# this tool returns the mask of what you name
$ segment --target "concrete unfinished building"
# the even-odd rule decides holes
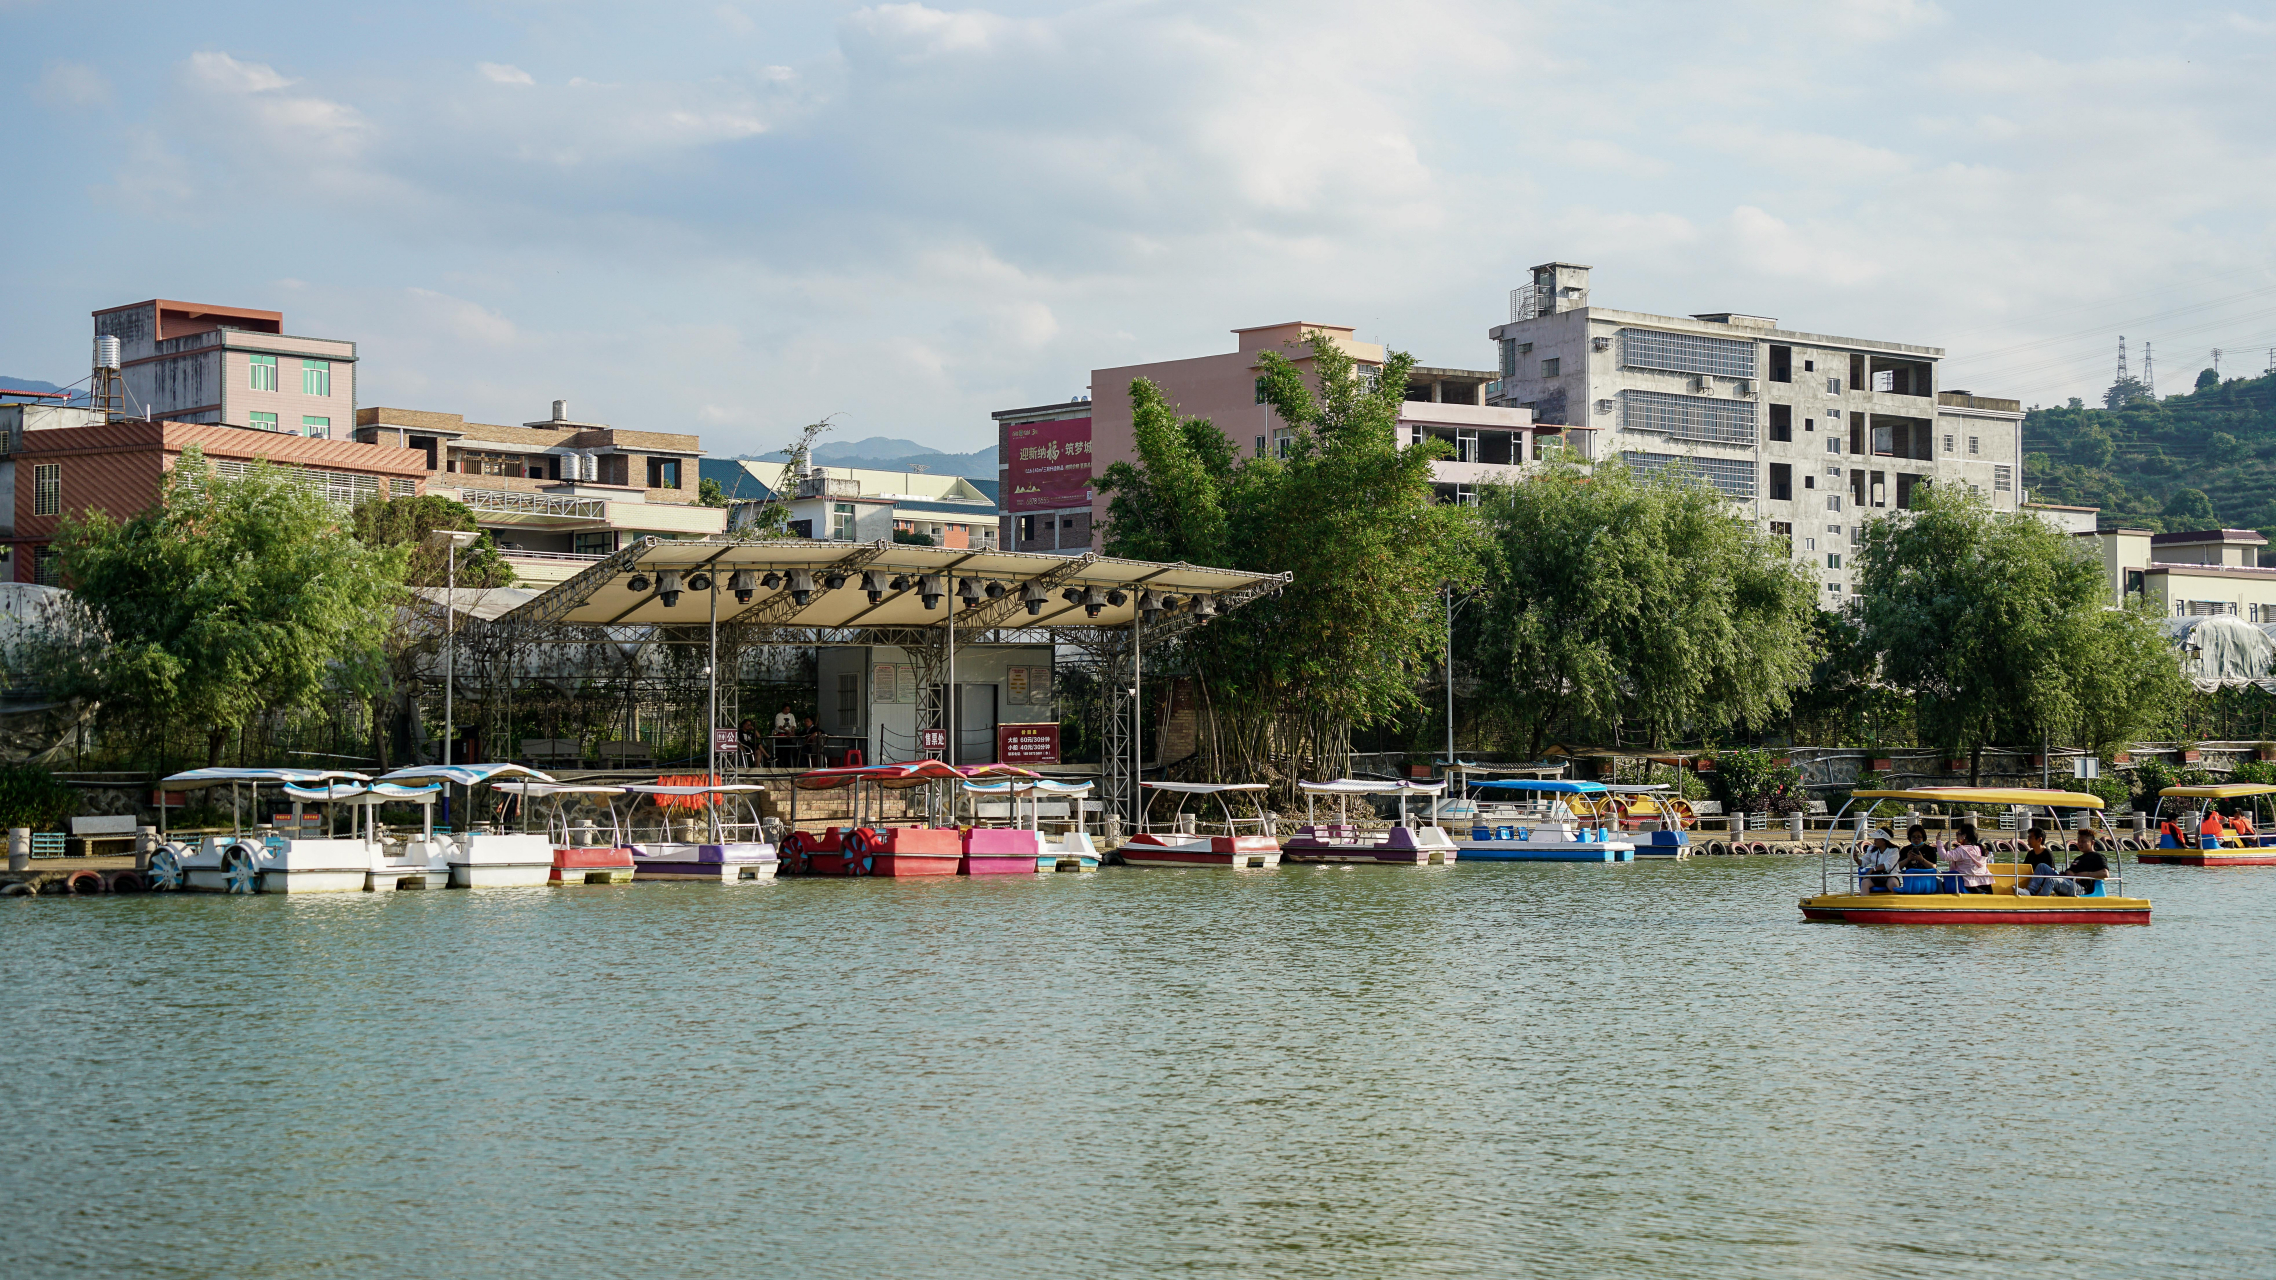
[[[1774,319],[1723,311],[1678,317],[1592,306],[1588,266],[1553,261],[1532,268],[1530,282],[1512,292],[1511,320],[1488,331],[1498,348],[1500,378],[1486,387],[1488,404],[1530,410],[1538,423],[1607,427],[1602,456],[1619,455],[1638,471],[1677,471],[1699,477],[1748,510],[1763,530],[1788,540],[1793,556],[1822,583],[1821,604],[1836,608],[1854,592],[1848,555],[1860,523],[1885,509],[1908,507],[1923,483],[1967,485],[2004,511],[2019,508],[2022,411],[2019,402],[1938,387],[1939,348],[1781,328]]]

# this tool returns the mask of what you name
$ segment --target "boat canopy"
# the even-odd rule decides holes
[[[814,770],[798,776],[792,785],[802,790],[825,790],[866,782],[894,789],[907,788],[934,781],[1008,777],[1039,778],[1035,772],[1015,766],[1000,764],[950,766],[936,759],[887,765],[842,767]]]
[[[1442,793],[1447,785],[1444,781],[1420,782],[1401,780],[1383,781],[1345,778],[1327,782],[1298,781],[1297,785],[1300,791],[1313,795],[1415,795],[1434,796]]]
[[[1910,800],[1931,803],[1977,803],[2072,808],[2102,809],[2106,806],[2099,797],[2089,794],[2029,788],[1941,787],[1928,787],[1894,790],[1859,790],[1851,793],[1853,798]]]
[[[1215,794],[1233,792],[1268,790],[1268,785],[1261,783],[1197,783],[1142,781],[1140,786],[1158,791],[1187,794]]]
[[[620,795],[627,789],[623,785],[565,784],[553,782],[539,782],[519,781],[494,784],[496,790],[524,797],[541,798],[558,795],[587,794]]]
[[[1604,784],[1588,781],[1575,781],[1548,779],[1490,779],[1470,784],[1477,789],[1501,789],[1534,791],[1569,794],[1607,794],[1612,790]]]
[[[1666,792],[1671,789],[1669,784],[1636,784],[1632,785],[1610,785],[1605,789],[1614,794],[1646,794]]]
[[[196,769],[169,776],[158,784],[161,788],[183,790],[224,784],[247,783],[294,784],[303,785],[342,780],[360,783],[371,781],[367,775],[350,771],[328,770],[214,767]]]
[[[282,788],[286,795],[296,800],[325,803],[355,803],[369,805],[402,802],[433,803],[441,789],[440,783],[419,787],[409,787],[382,782],[365,785],[336,781],[321,787],[287,784]]]
[[[2172,797],[2218,799],[2228,799],[2249,796],[2276,793],[2276,785],[2252,783],[2228,783],[2199,786],[2177,786],[2165,788],[2159,792],[2161,797]]]
[[[678,796],[689,796],[719,794],[745,794],[763,792],[767,788],[756,784],[667,785],[659,784],[627,784],[620,789],[626,792],[649,795]]]
[[[454,783],[470,787],[490,782],[500,777],[525,776],[540,782],[551,783],[556,781],[548,775],[523,765],[503,762],[459,765],[424,765],[407,767],[383,775],[380,781],[391,782],[431,780]]]
[[[1039,793],[1049,795],[1076,795],[1089,793],[1095,786],[1094,781],[1066,782],[1039,778],[1031,780],[967,781],[962,784],[966,792],[982,794]]]

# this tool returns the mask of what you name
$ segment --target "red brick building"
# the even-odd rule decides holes
[[[369,496],[408,496],[423,492],[428,470],[424,453],[395,446],[296,436],[219,424],[127,419],[89,425],[11,432],[0,443],[0,506],[10,507],[4,527],[12,580],[56,584],[51,545],[62,518],[96,508],[121,521],[157,503],[163,475],[177,464],[184,449],[196,445],[222,473],[241,472],[259,459],[295,469],[329,498],[347,508]]]

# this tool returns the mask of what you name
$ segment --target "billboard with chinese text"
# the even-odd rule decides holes
[[[1090,501],[1092,421],[1086,417],[1007,425],[1003,454],[1006,470],[1001,506],[1005,512],[1028,512],[1086,506]]]

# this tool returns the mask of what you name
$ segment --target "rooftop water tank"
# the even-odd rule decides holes
[[[121,349],[119,337],[105,335],[96,337],[94,341],[94,368],[116,370],[121,367]]]

